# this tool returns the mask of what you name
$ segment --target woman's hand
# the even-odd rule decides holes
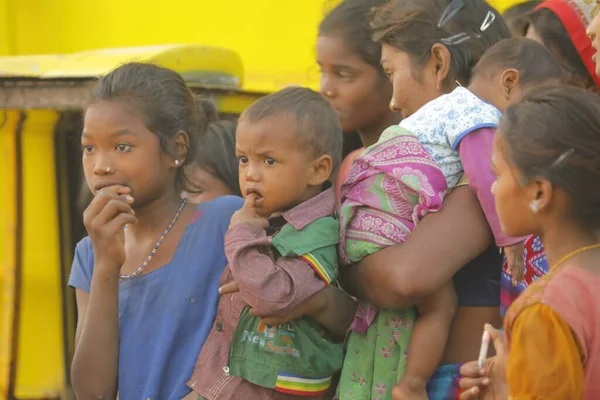
[[[340,279],[347,292],[360,299],[368,301],[381,309],[388,308],[395,309],[411,307],[422,299],[435,293],[455,275],[461,268],[481,254],[493,243],[493,236],[478,199],[469,187],[463,186],[454,189],[444,200],[442,211],[427,214],[416,226],[404,243],[390,246],[364,258],[357,264],[340,269]]]
[[[506,400],[508,397],[508,386],[506,380],[506,366],[507,352],[505,338],[503,333],[489,325],[485,325],[485,330],[489,332],[491,338],[496,352],[496,356],[487,359],[483,367],[479,369],[477,361],[466,363],[461,367],[460,372],[463,377],[460,381],[460,387],[464,391],[459,398],[462,400],[472,400],[476,399],[487,400]]]
[[[84,213],[83,221],[91,240],[97,260],[103,261],[95,263],[100,267],[108,265],[117,269],[109,272],[118,274],[120,268],[125,261],[124,230],[125,225],[136,223],[135,213],[131,207],[134,200],[130,195],[131,189],[121,185],[114,185],[103,189],[98,192]]]

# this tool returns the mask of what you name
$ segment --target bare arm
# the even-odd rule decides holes
[[[347,331],[351,324],[355,314],[356,308],[356,304],[351,297],[334,285],[330,285],[325,288],[295,307],[286,315],[275,317],[269,315],[257,313],[254,309],[252,314],[263,319],[264,324],[275,325],[280,324],[306,316],[310,316],[330,334],[334,338],[341,341],[345,338]],[[237,290],[237,283],[232,285],[228,285],[228,289],[224,293]]]
[[[355,296],[370,302],[381,308],[405,308],[417,304],[419,300],[434,293],[450,280],[457,271],[480,254],[493,243],[493,238],[484,214],[474,193],[467,187],[462,186],[455,189],[445,198],[442,211],[426,215],[404,243],[383,249],[363,259],[360,263],[340,269],[341,279],[346,289]]]
[[[330,335],[336,339],[341,341],[345,339],[348,330],[353,320],[356,310],[356,304],[350,296],[335,286],[329,286],[313,297],[322,295],[323,304],[321,308],[310,314],[316,322],[327,330]]]
[[[118,276],[108,277],[94,273],[92,280],[90,294],[77,289],[76,294],[78,313],[78,317],[75,352],[72,365],[72,380],[74,393],[78,399],[115,399],[117,392],[119,335],[118,314]]]
[[[130,206],[134,199],[129,195],[130,188],[119,186],[111,186],[97,193],[84,215],[84,223],[89,234],[95,253],[94,266],[89,295],[77,289],[77,303],[79,315],[76,337],[76,344],[72,367],[72,381],[75,397],[81,400],[88,399],[116,399],[118,388],[119,327],[119,271],[125,259],[124,238],[123,228],[126,224],[137,222]]]

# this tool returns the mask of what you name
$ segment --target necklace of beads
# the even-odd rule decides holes
[[[139,275],[144,271],[155,255],[158,249],[167,235],[174,225],[178,219],[184,207],[188,200],[184,198],[171,222],[156,243],[153,248],[150,254],[141,266],[137,270],[132,273],[128,275],[124,275],[120,274],[119,277],[122,280],[129,279]]]
[[[568,259],[579,253],[593,249],[598,248],[600,248],[600,243],[597,244],[591,245],[590,245],[579,248],[573,251],[572,251],[564,256],[557,262],[552,266],[551,270],[553,270],[556,268]]]

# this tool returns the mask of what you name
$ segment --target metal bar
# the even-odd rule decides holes
[[[13,290],[14,296],[11,342],[7,396],[9,400],[15,399],[19,337],[22,287],[22,277],[23,245],[22,241],[23,211],[23,176],[22,153],[22,145],[21,134],[26,117],[26,113],[20,113],[20,117],[15,130],[15,203],[14,252]]]

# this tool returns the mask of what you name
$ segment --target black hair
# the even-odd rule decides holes
[[[334,170],[340,165],[342,149],[343,135],[337,114],[322,95],[308,88],[296,87],[289,87],[261,98],[254,103],[242,113],[239,120],[248,120],[252,124],[280,114],[285,114],[295,118],[296,122],[297,135],[303,144],[312,148],[316,156],[328,155],[332,157]]]
[[[217,112],[215,106],[205,100],[197,102],[181,75],[172,70],[151,64],[132,62],[119,67],[100,79],[98,83],[91,93],[90,104],[101,101],[120,101],[131,107],[140,114],[147,128],[159,137],[161,149],[176,158],[183,160],[182,167],[191,163],[195,156],[199,139],[204,134],[210,118]],[[184,154],[175,154],[170,141],[178,132],[183,132],[189,137],[189,144],[187,150]],[[189,187],[189,182],[183,168],[178,168],[176,175],[176,190],[180,191]]]
[[[552,10],[544,8],[538,8],[529,14],[528,20],[542,40],[559,61],[566,73],[566,80],[569,85],[591,90],[598,90],[594,80],[588,71],[569,34],[559,18]]]
[[[595,93],[572,87],[550,87],[546,86],[534,89],[524,96],[522,102],[509,107],[501,120],[499,131],[506,143],[505,151],[508,159],[518,168],[527,182],[541,176],[564,190],[569,195],[571,212],[580,225],[591,232],[597,232],[600,227],[600,152],[600,99]]]
[[[229,187],[233,193],[241,197],[241,193],[239,185],[239,169],[238,162],[235,151],[235,135],[237,122],[232,120],[222,120],[209,123],[206,133],[200,142],[195,160],[195,164],[210,173]]]
[[[380,63],[381,57],[381,44],[374,42],[371,38],[371,30],[369,25],[370,19],[370,15],[372,8],[382,5],[387,0],[345,0],[339,4],[325,16],[319,26],[319,35],[337,34],[342,35],[346,44],[367,63],[371,65],[381,72],[383,77],[385,75]]]
[[[518,36],[525,36],[529,25],[528,14],[532,12],[543,1],[537,0],[534,1],[530,0],[510,7],[503,12],[502,16],[513,33],[517,32]]]
[[[543,45],[531,39],[519,37],[518,38],[506,39],[494,45],[483,55],[473,71],[474,76],[480,74],[493,73],[498,70],[515,69],[519,72],[519,83],[523,85],[540,83],[552,80],[561,81],[564,75],[563,69],[552,53]]]
[[[454,0],[390,0],[384,5],[373,10],[371,25],[374,40],[394,47],[408,54],[417,70],[421,68],[430,59],[432,46],[437,43],[443,43],[451,54],[450,71],[444,83],[446,89],[452,88],[456,80],[464,84],[470,81],[472,69],[486,50],[496,43],[512,36],[504,21],[493,7],[483,0],[463,0],[463,6],[455,10]],[[488,27],[484,27],[484,22],[492,20]],[[418,73],[415,78],[419,78]]]

